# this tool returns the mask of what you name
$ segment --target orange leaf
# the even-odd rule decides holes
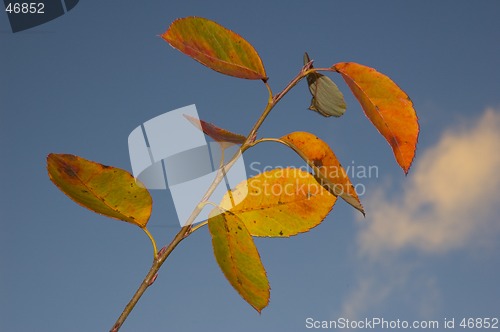
[[[265,269],[262,263],[257,249],[252,238],[245,225],[238,217],[229,211],[219,214],[219,210],[215,209],[209,214],[208,225],[209,231],[212,237],[212,243],[216,259],[221,269],[228,280],[243,298],[259,312],[268,305],[270,294],[270,288]]]
[[[308,231],[322,222],[334,205],[336,197],[323,188],[310,173],[294,168],[279,168],[259,174],[241,183],[234,189],[227,192],[221,201],[220,207],[230,211],[242,220],[250,233],[255,236],[272,237],[287,237]],[[241,202],[233,208],[233,200]],[[243,200],[238,199],[243,196]]]
[[[49,154],[47,158],[47,167],[50,178],[55,185],[75,202],[97,213],[134,224],[142,228],[146,226],[152,210],[152,199],[147,189],[139,185],[131,174],[124,170],[117,168],[100,164],[74,155],[66,154]]]
[[[170,45],[206,66],[223,74],[246,79],[258,79],[267,80],[266,73],[262,61],[253,46],[239,35],[213,21],[199,17],[186,17],[174,21],[169,28],[162,36]]]
[[[215,125],[185,114],[184,113],[184,117],[192,123],[196,127],[201,130],[207,135],[216,141],[220,143],[224,143],[241,144],[246,140],[245,136],[238,134],[233,133],[227,130],[221,128]]]
[[[374,69],[356,63],[348,62],[334,64],[332,68],[340,73],[360,103],[366,115],[391,146],[393,150],[396,160],[407,175],[414,158],[419,131],[418,119],[411,100],[407,94],[402,90],[388,77],[378,72]]]
[[[342,198],[348,203],[364,214],[364,209],[352,184],[346,172],[339,162],[336,156],[327,143],[323,141],[313,134],[306,132],[294,132],[280,138],[291,145],[301,153],[301,157],[304,158],[307,163],[315,166],[315,172],[320,183],[333,194]]]

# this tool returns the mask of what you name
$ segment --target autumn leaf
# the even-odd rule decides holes
[[[268,305],[270,294],[270,289],[267,275],[252,237],[248,231],[244,222],[239,219],[236,215],[228,211],[220,214],[218,209],[214,209],[210,214],[208,221],[208,225],[209,231],[212,237],[212,243],[215,257],[222,271],[230,283],[247,302],[259,312]]]
[[[239,35],[213,21],[199,17],[186,17],[174,21],[168,29],[162,36],[171,46],[206,66],[220,73],[240,78],[249,79],[260,79],[266,81],[267,77],[262,61],[253,46]]]
[[[294,168],[278,168],[255,176],[241,183],[233,190],[227,191],[220,204],[221,209],[229,210],[243,221],[251,235],[267,237],[287,237],[308,231],[322,222],[334,205],[336,197],[323,188],[310,173]],[[240,203],[233,207],[232,201],[239,201]]]
[[[221,128],[215,125],[185,114],[184,113],[184,117],[192,123],[196,127],[204,132],[208,136],[220,143],[225,144],[229,143],[236,144],[242,144],[246,139],[246,137],[242,135],[233,133],[227,130]]]
[[[78,204],[100,214],[131,223],[143,228],[147,225],[152,209],[152,199],[147,189],[139,185],[131,174],[124,170],[117,168],[100,164],[74,155],[66,154],[49,154],[47,158],[47,168],[50,179],[58,188]]]
[[[307,81],[312,98],[309,109],[314,111],[326,117],[332,116],[339,117],[343,115],[346,110],[346,106],[343,95],[334,82],[329,77],[317,72],[307,74]],[[310,62],[309,54],[305,53],[304,56],[304,65]],[[311,64],[311,68],[313,68]]]
[[[353,93],[360,103],[366,115],[391,146],[397,162],[407,175],[415,155],[419,131],[418,119],[411,100],[407,94],[402,90],[388,77],[378,72],[374,69],[356,63],[348,62],[334,64],[332,68],[341,74]]]
[[[293,146],[292,148],[312,167],[312,165],[320,183],[333,194],[340,197],[355,208],[364,214],[365,213],[357,194],[346,172],[338,160],[336,156],[327,143],[323,141],[313,134],[306,132],[294,132],[280,138],[285,142]]]

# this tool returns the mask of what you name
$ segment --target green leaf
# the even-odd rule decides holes
[[[214,209],[210,214],[208,221],[208,226],[212,239],[213,248],[215,257],[222,271],[230,283],[247,302],[259,312],[269,304],[270,288],[265,269],[262,263],[257,249],[250,234],[245,225],[236,215],[228,211],[220,214],[218,209]]]
[[[240,218],[245,224],[248,230],[253,236],[274,237],[287,237],[308,231],[321,223],[330,211],[335,203],[336,197],[323,188],[310,173],[294,168],[279,168],[259,174],[241,183],[233,190],[227,191],[220,204],[221,208],[229,210]],[[233,207],[234,200],[241,203]]]
[[[309,109],[317,112],[326,117],[332,116],[339,117],[345,113],[346,109],[346,105],[342,94],[335,83],[328,77],[320,73],[316,72],[307,75],[307,80],[310,91],[312,95],[311,105],[310,105]],[[310,58],[306,52],[304,55],[304,65],[310,62]]]
[[[152,209],[152,199],[147,189],[137,183],[133,176],[125,170],[100,164],[74,155],[66,154],[49,154],[47,158],[47,168],[50,179],[58,188],[78,204],[100,214],[131,223],[143,228],[147,225]]]
[[[162,36],[170,45],[206,66],[220,73],[240,78],[249,79],[256,79],[267,80],[266,73],[262,61],[253,46],[239,35],[213,21],[199,17],[186,17],[174,21],[169,28]]]

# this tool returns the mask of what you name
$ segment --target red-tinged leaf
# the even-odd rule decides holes
[[[262,61],[253,46],[239,35],[213,21],[199,17],[186,17],[174,21],[169,28],[162,36],[170,45],[206,66],[223,74],[246,79],[256,79],[267,80],[266,73]]]
[[[236,215],[228,211],[221,214],[216,209],[211,212],[208,221],[208,225],[209,231],[212,237],[212,243],[215,257],[221,269],[228,280],[243,298],[246,301],[259,312],[268,305],[270,294],[270,289],[267,275],[252,237],[246,227],[244,222],[239,219]]]
[[[396,160],[407,175],[414,158],[419,132],[419,128],[418,119],[411,100],[407,94],[401,89],[388,77],[378,72],[374,69],[356,63],[348,62],[334,64],[332,68],[341,74],[353,93],[360,103],[366,115],[391,146],[393,150]]]
[[[133,176],[125,170],[100,164],[74,155],[66,154],[49,154],[47,158],[47,167],[50,179],[59,189],[77,203],[97,213],[134,224],[142,228],[146,226],[152,210],[152,199],[147,189],[137,183]]]
[[[246,140],[245,136],[238,134],[233,133],[227,130],[221,128],[215,125],[185,114],[184,113],[184,117],[192,123],[196,127],[204,132],[208,136],[218,142],[223,143],[241,144]]]
[[[340,196],[346,202],[358,210],[364,215],[365,213],[357,194],[346,172],[338,160],[336,156],[327,143],[323,141],[313,134],[306,132],[294,132],[280,138],[291,147],[312,167],[314,166],[314,171],[318,181],[323,185],[323,187],[336,196]]]

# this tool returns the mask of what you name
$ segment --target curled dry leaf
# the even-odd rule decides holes
[[[262,61],[253,46],[247,41],[239,35],[215,22],[201,17],[187,17],[175,20],[168,29],[162,36],[171,46],[206,66],[220,73],[240,78],[249,79],[256,79],[267,80],[266,73]]]
[[[333,194],[340,197],[362,213],[365,214],[363,207],[353,186],[346,172],[338,160],[336,156],[327,143],[323,141],[313,134],[306,132],[294,132],[280,138],[285,142],[301,155],[301,156],[314,170],[318,181],[328,190]]]
[[[133,176],[125,170],[101,164],[70,154],[49,154],[47,158],[47,168],[50,179],[59,189],[77,203],[97,213],[134,224],[142,228],[146,226],[152,210],[152,199],[147,189],[137,183]]]
[[[229,210],[243,221],[251,235],[266,237],[287,237],[308,231],[322,222],[334,205],[336,197],[323,188],[310,173],[294,168],[278,168],[255,176],[241,183],[233,190],[227,191],[220,204],[221,209]],[[232,201],[241,201],[238,205],[233,207]]]
[[[208,221],[208,225],[209,231],[212,237],[212,243],[215,257],[222,271],[230,283],[247,302],[259,312],[269,303],[270,291],[269,282],[258,252],[253,240],[244,223],[236,215],[229,211],[219,214],[218,209],[214,209],[210,214]]]
[[[341,74],[353,93],[360,103],[366,115],[391,146],[397,162],[407,175],[415,155],[419,131],[418,119],[411,100],[407,94],[401,89],[388,77],[376,71],[375,69],[351,62],[336,63],[332,68]]]
[[[312,98],[309,109],[314,111],[326,117],[332,116],[339,117],[343,115],[346,110],[346,106],[343,95],[334,82],[329,77],[317,72],[307,74],[307,81]],[[309,54],[305,53],[304,56],[304,65],[310,62]]]

